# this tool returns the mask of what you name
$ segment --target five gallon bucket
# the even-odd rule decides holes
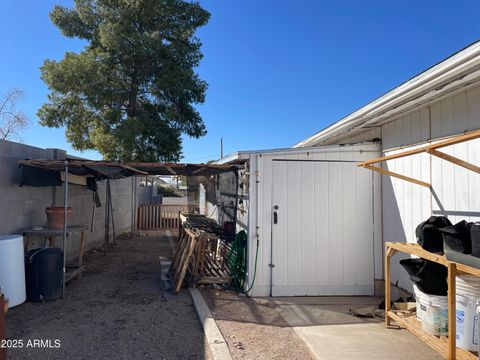
[[[421,321],[422,329],[432,335],[448,335],[448,297],[446,296],[430,295],[423,292],[414,284],[413,287],[417,305],[417,318]]]
[[[472,276],[459,276],[456,280],[456,339],[457,347],[471,351],[478,351],[479,342],[477,304],[480,299],[480,278]]]

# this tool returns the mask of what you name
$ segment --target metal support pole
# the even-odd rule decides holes
[[[134,231],[135,227],[135,203],[135,178],[133,175],[131,178],[132,185],[131,208],[131,235],[133,236]]]
[[[64,299],[65,291],[66,269],[66,248],[67,228],[68,224],[67,223],[68,200],[68,161],[69,160],[65,159],[65,170],[64,193],[64,213],[63,236],[63,271],[62,294],[62,299]]]
[[[104,245],[104,255],[106,255],[107,248],[109,243],[109,238],[110,226],[109,222],[110,218],[110,213],[109,215],[110,209],[109,188],[109,179],[106,180],[105,192],[106,196],[105,205],[105,224]]]
[[[110,212],[112,227],[113,242],[115,245],[116,241],[115,224],[114,220],[113,203],[111,192],[111,185],[109,180],[108,182],[108,189],[110,205]]]

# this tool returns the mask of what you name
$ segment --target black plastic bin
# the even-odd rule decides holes
[[[443,238],[440,229],[446,226],[452,226],[451,222],[446,217],[442,216],[432,216],[428,219],[417,226],[416,231],[416,235],[418,244],[424,249],[431,252],[438,253],[443,253],[444,250],[443,245]]]
[[[480,257],[480,223],[478,222],[471,225],[471,235],[472,251],[472,255],[475,257]]]
[[[58,298],[62,296],[63,270],[63,253],[62,249],[56,248],[42,248],[28,251],[25,256],[25,266],[26,286],[27,300],[32,301],[41,302]]]
[[[405,268],[410,278],[422,292],[432,295],[436,295],[443,296],[447,295],[448,287],[447,281],[448,273],[447,267],[437,263],[419,258],[411,258],[400,260],[400,265]]]
[[[465,254],[472,254],[471,228],[472,224],[463,220],[452,226],[448,226],[441,229],[440,230],[443,236],[444,250],[449,250],[459,252]]]

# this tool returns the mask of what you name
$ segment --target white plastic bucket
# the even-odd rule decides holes
[[[479,341],[479,329],[477,309],[477,304],[480,300],[480,278],[469,276],[463,276],[456,279],[457,286],[456,287],[456,339],[457,347],[470,351],[478,351]]]
[[[26,299],[25,274],[23,244],[23,237],[20,235],[4,235],[0,237],[0,287],[2,287],[5,297],[9,302],[9,307],[13,307],[23,303]]]
[[[423,292],[414,284],[414,294],[417,304],[417,317],[421,322],[423,330],[433,335],[448,335],[448,296],[442,296],[430,295]]]

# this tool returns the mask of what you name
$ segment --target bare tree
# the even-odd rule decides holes
[[[25,129],[29,124],[29,119],[25,114],[17,109],[17,105],[24,95],[23,91],[16,89],[10,89],[4,96],[0,98],[0,140],[22,139],[19,134],[20,130]]]

